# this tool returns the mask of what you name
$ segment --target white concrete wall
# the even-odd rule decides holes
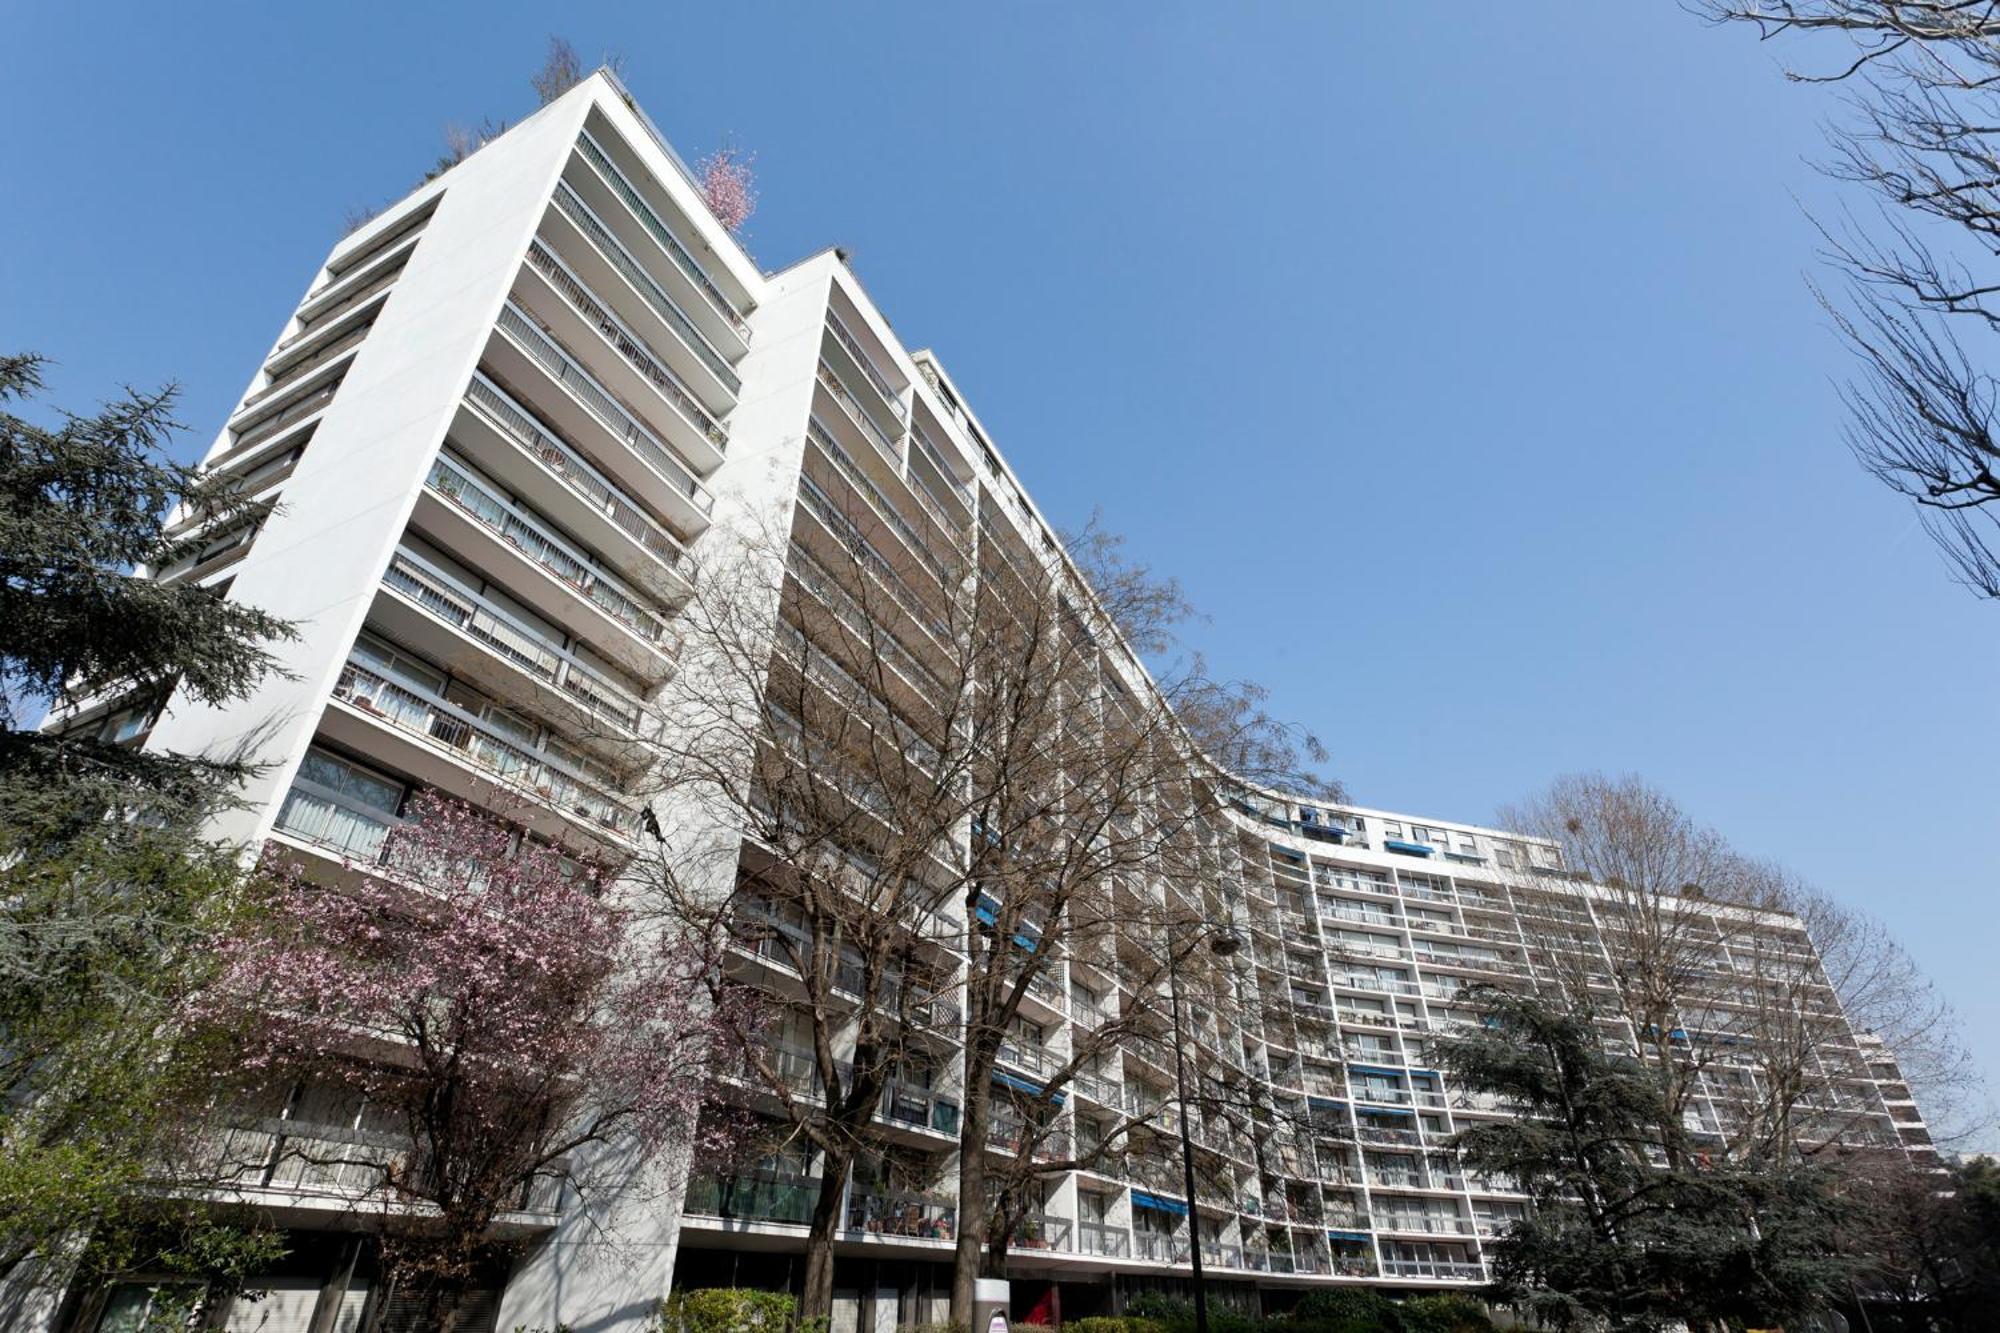
[[[228,753],[243,748],[267,767],[243,790],[246,806],[222,819],[217,833],[253,846],[266,836],[412,508],[592,98],[605,96],[603,83],[592,79],[451,170],[441,182],[445,195],[282,494],[281,503],[234,572],[231,598],[296,623],[302,637],[277,649],[281,667],[248,698],[214,710],[177,694],[151,736],[148,748],[187,753]],[[408,205],[377,222],[389,227]]]

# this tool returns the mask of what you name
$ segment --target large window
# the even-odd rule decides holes
[[[319,749],[309,750],[279,813],[276,827],[293,836],[320,844],[357,859],[374,860],[379,857],[384,840],[395,825],[407,788]]]

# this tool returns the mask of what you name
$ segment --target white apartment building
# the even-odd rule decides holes
[[[786,505],[798,550],[861,537],[891,570],[922,560],[925,544],[1001,534],[1031,551],[1050,540],[1044,523],[934,357],[905,349],[836,252],[765,274],[706,209],[690,173],[612,75],[600,72],[337,243],[204,460],[279,504],[264,520],[214,534],[196,561],[157,576],[206,582],[304,628],[253,699],[218,712],[175,701],[112,701],[56,719],[181,752],[243,747],[267,765],[221,832],[326,861],[370,858],[418,787],[503,809],[535,833],[625,856],[641,847],[649,706],[674,689],[677,617],[704,551],[750,515]],[[1144,1152],[1051,1180],[1038,1222],[1013,1251],[1018,1305],[1108,1310],[1138,1284],[1178,1282],[1197,1243],[1222,1298],[1244,1304],[1331,1282],[1431,1290],[1483,1281],[1482,1241],[1521,1213],[1521,1196],[1462,1172],[1441,1145],[1463,1126],[1506,1111],[1461,1091],[1423,1061],[1422,1037],[1463,1020],[1462,985],[1531,978],[1540,965],[1534,922],[1556,912],[1588,934],[1615,905],[1583,884],[1559,905],[1540,887],[1559,849],[1499,830],[1246,793],[1229,829],[1234,903],[1246,941],[1234,1004],[1200,1008],[1192,1040],[1207,1056],[1254,1076],[1297,1117],[1261,1140],[1197,1117],[1198,1198]],[[490,1293],[493,1327],[635,1328],[672,1286],[791,1281],[816,1168],[810,1157],[693,1179],[682,1210],[634,1209],[615,1257],[592,1252],[594,1229],[556,1197],[524,1199],[508,1225],[540,1242]],[[853,1181],[839,1251],[837,1333],[941,1317],[950,1259],[952,1199],[886,1194]],[[340,1182],[276,1166],[240,1193],[295,1233],[295,1263],[230,1328],[351,1330],[375,1298],[344,1225]],[[1002,1052],[1007,1078],[1029,1086],[1117,986],[1078,963],[1032,999],[1032,1027]],[[1892,1117],[1829,989],[1823,1058],[1849,1133],[1894,1145],[1915,1107]],[[1172,1071],[1138,1046],[1071,1088],[1063,1110],[1078,1134],[1170,1096]],[[879,1118],[886,1149],[941,1165],[957,1152],[962,1087],[893,1087]],[[256,1133],[322,1138],[366,1129],[368,1108],[302,1099]],[[1725,1063],[1700,1099],[1697,1132],[1722,1134],[1756,1072]],[[1811,944],[1796,921],[1768,919],[1758,934],[1816,973]],[[1717,931],[1716,962],[1730,966],[1729,932]],[[832,511],[868,518],[836,535]]]

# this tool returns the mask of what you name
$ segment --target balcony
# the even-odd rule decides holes
[[[1189,1261],[1189,1246],[1186,1237],[1147,1231],[1136,1231],[1133,1236],[1133,1253],[1135,1258],[1151,1262],[1180,1264]]]
[[[511,693],[533,710],[576,724],[581,735],[617,734],[606,737],[622,755],[624,742],[635,738],[645,710],[635,693],[553,644],[484,596],[471,592],[435,566],[408,551],[397,550],[383,579],[397,606],[380,605],[372,616],[397,638],[436,660],[459,660],[462,639],[471,639],[525,677]]]
[[[610,474],[623,478],[627,489],[668,516],[684,531],[695,533],[706,527],[714,500],[685,461],[634,415],[529,314],[510,303],[502,309],[489,352],[494,363],[507,369],[510,384],[525,386],[532,379],[545,376],[558,386],[555,395],[534,398],[544,414],[576,441],[606,436],[612,448],[590,451],[598,463]]]
[[[333,690],[333,697],[390,728],[425,742],[428,750],[442,752],[555,811],[589,831],[629,840],[639,831],[638,812],[567,764],[536,748],[530,748],[492,724],[456,706],[421,693],[382,674],[359,661],[350,658]]]
[[[488,431],[506,444],[478,454],[487,471],[518,493],[536,499],[571,532],[607,556],[619,552],[621,566],[631,577],[657,589],[664,598],[675,602],[688,594],[692,565],[684,544],[633,498],[562,439],[543,429],[537,419],[490,380],[476,374],[468,389],[457,433],[467,439]]]
[[[944,560],[931,543],[917,532],[900,510],[873,479],[864,474],[848,452],[815,416],[808,422],[808,435],[872,518],[893,531],[912,556],[920,560],[942,581],[960,571],[956,563]],[[829,499],[825,502],[848,528],[855,526],[851,517]],[[934,624],[934,618],[926,616],[925,623]],[[845,530],[836,524],[835,532]]]
[[[959,1130],[961,1107],[956,1099],[945,1097],[932,1090],[893,1081],[884,1091],[881,1115],[893,1123],[940,1134],[955,1136]]]
[[[914,1239],[949,1241],[955,1238],[957,1203],[950,1199],[922,1194],[885,1191],[874,1192],[856,1189],[850,1196],[847,1215],[847,1230],[874,1235]]]
[[[232,425],[233,438],[227,448],[209,463],[210,467],[220,466],[241,456],[256,445],[275,439],[279,434],[317,414],[330,404],[339,385],[338,381],[319,387],[276,409],[240,425]]]
[[[1031,1212],[1024,1215],[1009,1239],[1009,1248],[1027,1250],[1067,1251],[1071,1249],[1072,1219],[1041,1212]]]
[[[1083,1254],[1117,1258],[1128,1257],[1131,1247],[1130,1233],[1124,1227],[1086,1221],[1078,1224],[1078,1251]]]
[[[1386,1277],[1419,1278],[1475,1282],[1484,1280],[1484,1271],[1480,1264],[1449,1260],[1386,1258],[1382,1261],[1381,1274]]]
[[[808,1224],[822,1184],[821,1178],[772,1172],[750,1171],[725,1176],[697,1175],[689,1181],[684,1211],[689,1214],[732,1221],[778,1223],[801,1225]]]
[[[617,354],[605,372],[615,381],[626,381],[625,401],[651,399],[665,408],[663,427],[689,458],[706,471],[719,465],[728,446],[727,431],[705,405],[666,365],[658,353],[605,307],[596,295],[546,245],[532,241],[518,287],[526,304],[539,310],[545,322],[577,339],[595,338]]]
[[[649,238],[671,259],[673,268],[715,322],[746,344],[750,333],[747,320],[617,166],[588,132],[581,136],[575,148],[591,170],[578,184],[589,188],[590,182],[609,199],[615,199],[637,220]]]
[[[907,409],[871,354],[864,348],[837,312],[830,308],[827,312],[827,328],[835,342],[851,361],[891,414],[900,420],[907,418]]]
[[[705,400],[712,410],[725,410],[740,392],[742,382],[736,370],[674,299],[661,287],[581,198],[566,182],[558,182],[554,196],[555,213],[586,241],[590,258],[577,253],[577,264],[600,270],[586,275],[603,291],[612,291],[621,283],[635,293],[659,328],[671,336],[666,345],[669,356],[678,351],[676,370],[695,384],[707,379],[710,385]]]
[[[346,294],[323,306],[313,305],[300,309],[298,330],[280,342],[277,351],[284,352],[299,345],[312,336],[392,287],[401,275],[406,254],[394,264]]]
[[[893,475],[901,477],[905,468],[902,449],[875,420],[828,364],[822,361],[815,372],[818,383],[839,408],[841,416],[852,424],[855,430],[872,443],[889,464]]]
[[[665,619],[644,606],[645,594],[595,564],[535,518],[474,478],[468,468],[446,454],[434,461],[426,489],[447,503],[446,513],[419,517],[453,517],[550,581],[567,596],[551,599],[548,588],[531,589],[514,580],[505,580],[510,591],[620,660],[621,664],[653,680],[664,676],[672,646]],[[617,637],[602,633],[603,620],[616,625],[646,650],[643,654],[623,651]],[[595,616],[583,619],[568,613],[571,598],[584,604]],[[438,535],[451,545],[451,524],[440,522]]]
[[[246,396],[243,407],[247,409],[298,383],[304,377],[346,355],[362,343],[372,329],[372,322],[365,322],[308,351],[299,348],[299,354],[285,353],[273,358],[266,368],[270,382]]]

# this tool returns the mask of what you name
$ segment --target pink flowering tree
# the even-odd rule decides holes
[[[712,212],[732,232],[739,232],[755,210],[757,202],[751,158],[732,148],[725,147],[704,158],[698,167],[698,177],[705,201]]]
[[[693,1140],[722,1021],[709,994],[709,959],[690,941],[640,921],[609,899],[606,870],[548,845],[521,841],[507,825],[457,802],[426,795],[389,845],[386,863],[318,885],[293,864],[266,864],[272,909],[225,943],[219,982],[204,1002],[205,1017],[246,1033],[243,1066],[253,1091],[291,1096],[301,1104],[359,1106],[366,1133],[328,1141],[304,1133],[284,1141],[315,1179],[337,1179],[362,1210],[379,1214],[384,1268],[401,1285],[424,1292],[427,1327],[448,1328],[459,1296],[479,1264],[499,1254],[494,1224],[510,1211],[589,1189],[589,1159],[614,1154],[625,1176],[639,1163],[698,1146]]]

